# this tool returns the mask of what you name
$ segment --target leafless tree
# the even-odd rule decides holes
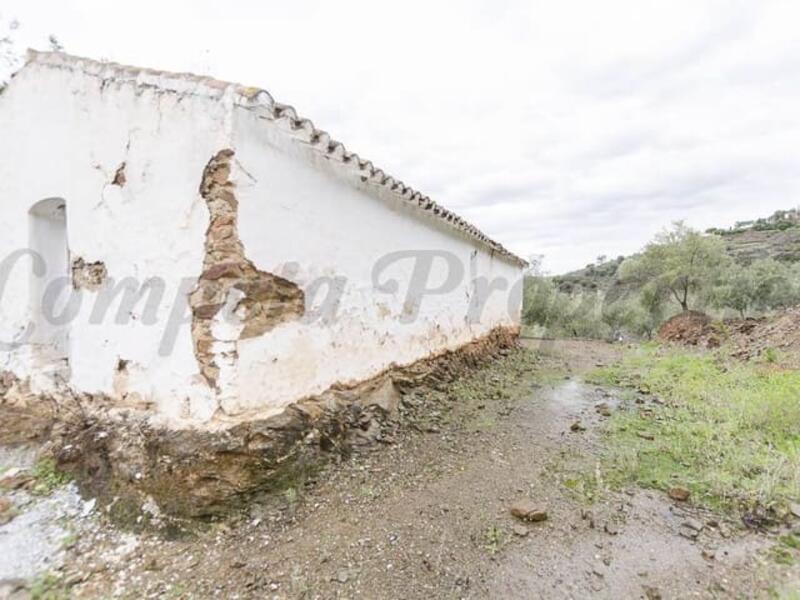
[[[15,37],[16,33],[19,28],[19,22],[14,19],[6,20],[0,14],[0,91],[5,85],[8,74],[16,65],[19,59],[15,44]]]

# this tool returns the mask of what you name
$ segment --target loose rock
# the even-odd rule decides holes
[[[525,527],[520,525],[515,525],[513,528],[513,533],[518,536],[521,537],[525,537],[529,534],[529,530]]]
[[[547,520],[548,516],[546,507],[534,504],[534,503],[528,500],[521,500],[512,505],[511,509],[511,514],[515,517],[521,520],[531,522],[539,522]]]
[[[607,417],[611,417],[611,411],[609,405],[605,402],[601,402],[595,406],[596,412],[602,416]]]
[[[13,519],[15,515],[14,506],[10,499],[4,497],[0,497],[0,525],[5,524],[9,522]]]
[[[647,600],[661,600],[662,596],[660,592],[657,588],[649,586],[644,586],[644,593]]]
[[[682,526],[698,532],[704,528],[703,524],[695,519],[690,518],[683,522]]]
[[[6,471],[0,478],[0,488],[7,490],[14,490],[22,488],[34,482],[35,478],[22,468],[13,468]]]
[[[8,579],[0,581],[0,598],[18,599],[22,599],[30,597],[26,582],[21,579]]]
[[[690,492],[688,489],[678,486],[669,489],[668,494],[669,497],[674,500],[683,502],[688,500],[690,496]]]
[[[337,573],[334,579],[336,582],[344,584],[345,582],[346,584],[349,579],[349,573],[346,571],[342,570]]]

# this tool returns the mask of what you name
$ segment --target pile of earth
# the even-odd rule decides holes
[[[736,348],[735,355],[744,358],[752,358],[760,356],[769,349],[784,355],[782,362],[790,363],[796,367],[800,367],[800,306],[782,312],[774,317],[763,319],[755,320],[755,325],[746,335],[736,332],[732,335]]]
[[[659,328],[658,339],[668,342],[705,348],[716,348],[727,343],[732,349],[732,354],[738,358],[751,359],[760,357],[768,351],[773,351],[785,355],[786,362],[800,365],[800,305],[770,317],[716,320],[700,312],[691,311],[680,314],[668,320]]]
[[[686,311],[671,318],[661,325],[657,333],[658,340],[689,346],[710,347],[718,347],[721,343],[718,328],[714,326],[712,318],[705,314],[697,311]]]

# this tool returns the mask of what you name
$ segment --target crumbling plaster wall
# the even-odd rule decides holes
[[[222,404],[226,414],[235,415],[278,410],[297,397],[319,393],[336,383],[350,384],[366,379],[393,365],[405,365],[449,349],[454,349],[499,327],[518,328],[521,305],[520,266],[453,232],[433,216],[427,217],[382,185],[362,180],[361,175],[321,156],[304,143],[288,137],[277,123],[260,119],[254,111],[241,108],[235,111],[236,168],[233,173],[240,214],[239,234],[250,259],[265,270],[280,273],[295,264],[292,279],[304,289],[320,277],[342,277],[347,281],[336,318],[331,324],[308,318],[287,321],[264,335],[241,341],[238,346],[239,372],[234,391],[226,394]],[[409,323],[401,322],[413,260],[399,261],[383,273],[381,279],[394,278],[401,282],[396,294],[381,293],[373,288],[372,271],[377,261],[390,252],[429,250],[451,253],[464,268],[464,280],[445,294],[424,296],[416,319]],[[467,315],[474,277],[506,280],[509,288],[489,294],[479,323],[471,323]],[[435,286],[446,278],[444,261],[435,260],[429,284]],[[306,299],[311,317],[322,294]]]
[[[147,406],[171,421],[205,421],[217,410],[214,395],[198,372],[186,310],[169,357],[158,354],[182,279],[200,274],[209,212],[197,190],[208,159],[229,142],[229,102],[197,92],[191,81],[178,93],[166,93],[144,78],[140,86],[108,76],[32,63],[18,73],[0,101],[0,261],[28,246],[28,210],[39,200],[56,196],[66,199],[68,241],[71,258],[104,265],[108,276],[118,283],[129,276],[141,283],[152,277],[159,277],[165,283],[164,301],[160,303],[154,324],[143,323],[144,301],[136,305],[127,324],[114,322],[119,302],[115,302],[99,326],[88,323],[99,290],[80,289],[81,309],[69,325],[70,385],[76,391],[123,395],[120,399]],[[26,258],[16,261],[0,297],[0,341],[9,342],[19,336],[29,319],[29,276],[32,262]],[[0,368],[23,378],[31,378],[35,388],[46,389],[49,384],[32,366],[26,345],[15,348],[0,348]],[[119,363],[126,365],[126,382],[120,382]],[[117,174],[124,162],[124,182]]]
[[[132,81],[94,65],[91,72],[32,63],[19,73],[0,101],[0,226],[8,235],[0,237],[0,260],[27,245],[28,208],[45,197],[66,199],[69,250],[80,269],[92,264],[90,285],[77,285],[82,307],[69,327],[70,387],[76,391],[109,395],[123,408],[151,409],[154,418],[172,427],[198,426],[218,429],[251,418],[273,416],[293,401],[325,391],[332,385],[362,382],[394,365],[405,365],[466,343],[499,326],[517,328],[521,304],[520,265],[455,232],[433,216],[425,216],[387,189],[342,168],[289,134],[257,106],[241,106],[231,87],[170,79],[164,92],[160,75],[143,72]],[[403,323],[405,285],[393,294],[375,293],[371,269],[387,252],[425,249],[449,252],[463,264],[467,275],[453,291],[425,298],[413,323]],[[104,274],[106,285],[131,277],[140,285],[153,276],[166,285],[154,323],[143,323],[145,302],[137,303],[127,323],[114,322],[117,301],[100,324],[89,322],[98,293],[96,273]],[[29,262],[16,263],[0,299],[0,341],[11,341],[29,319]],[[225,248],[209,226],[217,216],[207,182],[210,165],[223,155],[228,164],[218,182],[230,196],[236,234]],[[305,291],[321,276],[346,280],[336,320],[330,323],[304,318],[314,308]],[[509,289],[491,293],[479,323],[468,322],[467,311],[475,276],[508,281]],[[47,388],[23,347],[0,351],[0,368]],[[292,308],[283,312],[271,297],[258,297],[259,283],[280,274]],[[200,277],[232,257],[240,265],[241,281],[208,276],[185,288],[187,278]],[[266,310],[281,314],[266,327],[246,323],[250,313]],[[401,261],[383,274],[405,283],[410,276],[411,261]],[[217,317],[219,304],[229,304],[244,321],[224,324]],[[444,263],[435,261],[431,281],[442,280]],[[166,356],[162,343],[177,321],[178,326]]]

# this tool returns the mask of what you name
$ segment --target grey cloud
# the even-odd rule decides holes
[[[351,149],[463,216],[522,256],[545,251],[550,270],[561,271],[583,266],[598,255],[633,252],[670,221],[681,217],[700,228],[754,217],[800,203],[800,77],[800,40],[796,34],[800,3],[771,1],[684,0],[647,4],[639,0],[508,2],[500,6],[487,0],[468,0],[455,4],[410,0],[402,5],[375,5],[367,12],[357,0],[246,4],[232,12],[210,2],[142,0],[135,5],[88,2],[50,3],[46,12],[29,0],[6,0],[3,13],[18,16],[28,36],[19,43],[38,45],[53,31],[72,52],[123,62],[205,74],[268,88],[279,101],[290,103]],[[138,31],[147,29],[149,44],[142,44]],[[181,44],[175,44],[175,23],[179,23]]]

